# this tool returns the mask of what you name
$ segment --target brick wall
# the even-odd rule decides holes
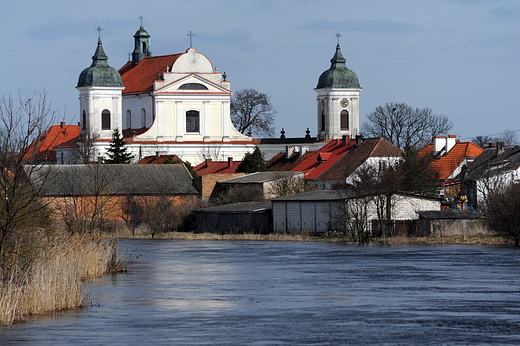
[[[218,197],[220,190],[216,185],[218,181],[220,181],[242,176],[246,173],[225,173],[223,174],[209,174],[197,177],[194,180],[195,185],[199,192],[203,200],[206,200],[211,197]]]

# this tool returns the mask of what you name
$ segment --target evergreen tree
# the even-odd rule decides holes
[[[237,168],[236,173],[251,173],[263,171],[266,171],[266,166],[264,158],[262,153],[259,148],[260,147],[255,147],[254,153],[246,153],[242,161]]]
[[[113,133],[112,138],[112,143],[111,141],[108,150],[107,148],[108,154],[108,159],[106,162],[110,164],[127,164],[131,163],[132,155],[127,151],[126,142],[120,134],[118,129],[116,128]]]

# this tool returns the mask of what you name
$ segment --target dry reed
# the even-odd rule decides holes
[[[111,272],[126,270],[127,259],[118,251],[117,240],[103,238],[100,234],[72,235],[61,234],[50,239],[41,239],[42,242],[38,256],[28,269],[24,271],[15,265],[8,280],[0,283],[0,324],[10,324],[21,320],[26,316],[31,315],[52,313],[60,310],[78,308],[84,304],[84,298],[81,282]]]

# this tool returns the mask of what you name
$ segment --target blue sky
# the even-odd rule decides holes
[[[3,4],[0,14],[1,43],[0,94],[28,95],[45,90],[55,109],[71,123],[77,123],[79,109],[78,92],[75,88],[80,72],[89,65],[97,43],[98,32],[94,29],[99,25],[103,28],[101,36],[109,64],[118,70],[128,59],[128,54],[133,48],[133,36],[140,25],[139,15],[144,16],[143,25],[151,36],[151,50],[154,55],[184,52],[189,46],[188,31],[194,31],[193,46],[227,74],[233,90],[251,87],[268,94],[277,110],[276,133],[283,127],[291,138],[304,136],[307,127],[316,135],[316,86],[319,75],[328,68],[335,50],[337,30],[342,34],[340,44],[349,68],[357,73],[362,87],[360,103],[360,122],[364,121],[365,115],[386,102],[404,102],[414,107],[428,107],[438,114],[446,114],[455,124],[451,133],[466,139],[479,135],[496,135],[507,129],[520,130],[518,99],[520,95],[520,1],[492,0],[424,1],[414,0],[318,1],[304,0],[252,1],[236,0],[146,1],[81,1],[44,1],[20,1]]]

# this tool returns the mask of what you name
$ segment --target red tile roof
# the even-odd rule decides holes
[[[282,152],[273,157],[273,158],[266,163],[266,171],[290,171],[292,170],[311,155],[316,152],[305,152],[301,157],[299,152],[294,152],[289,158],[285,158],[286,154]]]
[[[182,162],[182,161],[178,156],[174,155],[160,155],[158,159],[157,156],[153,155],[152,156],[148,156],[143,158],[142,160],[137,163],[140,164],[163,164],[167,161],[170,161],[167,163],[175,162],[180,161],[178,162]]]
[[[65,121],[60,124],[62,125],[53,125],[40,137],[31,144],[26,154],[24,155],[24,159],[28,160],[43,161],[56,161],[56,151],[53,149],[66,143],[73,145],[78,140],[80,132],[80,125],[65,125]]]
[[[438,174],[438,178],[441,180],[446,180],[467,157],[473,159],[479,156],[484,150],[484,149],[471,142],[457,142],[453,148],[450,151],[439,158],[432,161],[432,167]],[[434,144],[430,143],[419,152],[420,155],[433,155],[434,148]]]
[[[404,153],[399,148],[382,138],[370,138],[363,141],[360,146],[349,151],[327,170],[317,178],[320,180],[343,180],[349,176],[368,159],[371,157],[400,157]]]
[[[306,179],[315,179],[317,178],[333,165],[354,146],[355,142],[353,139],[345,145],[342,144],[342,140],[335,140],[330,142],[319,150],[308,157],[294,168],[293,171],[303,171]],[[325,156],[327,160],[322,160]]]
[[[134,67],[130,61],[119,70],[125,88],[122,93],[125,94],[140,93],[154,90],[153,89],[153,83],[157,78],[157,73],[161,73],[166,72],[167,65],[171,71],[171,67],[178,58],[185,53],[179,53],[179,54],[145,57],[139,64]]]
[[[241,161],[235,161],[231,160],[231,166],[229,161],[212,161],[211,159],[207,159],[207,160],[194,167],[195,172],[200,176],[210,174],[216,174],[235,173],[236,170]]]

